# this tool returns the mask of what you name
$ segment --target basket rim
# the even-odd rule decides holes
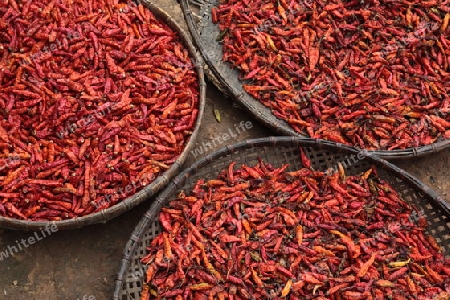
[[[245,92],[238,91],[236,87],[229,84],[225,77],[226,77],[218,68],[214,62],[210,57],[205,47],[201,41],[194,17],[189,5],[189,0],[180,0],[181,7],[194,42],[208,67],[215,77],[233,99],[243,106],[249,112],[260,122],[273,130],[278,134],[298,137],[303,138],[310,138],[293,130],[287,122],[276,117],[272,113],[270,109]],[[439,152],[450,147],[450,139],[444,139],[431,144],[417,147],[411,147],[403,149],[387,150],[369,150],[367,151],[387,160],[397,160],[423,156]],[[257,110],[255,106],[264,106],[264,108]],[[229,70],[235,74],[237,70]],[[209,3],[211,0],[202,0]],[[317,139],[323,141],[328,141],[323,139]],[[211,14],[208,10],[206,13]]]
[[[152,182],[135,194],[108,208],[85,216],[58,221],[37,221],[21,220],[8,217],[0,217],[0,228],[10,230],[21,230],[28,231],[32,230],[36,231],[49,226],[55,226],[60,230],[67,230],[78,229],[85,226],[101,223],[105,223],[138,205],[156,194],[179,172],[181,168],[195,144],[203,118],[206,102],[206,85],[204,75],[204,68],[202,64],[202,59],[188,35],[178,23],[165,11],[151,3],[143,0],[136,1],[143,5],[153,13],[155,17],[169,26],[178,35],[179,39],[187,49],[196,70],[199,87],[198,113],[196,122],[192,132],[182,152],[171,166],[166,171],[161,174]]]
[[[116,276],[113,300],[119,300],[120,299],[126,277],[132,256],[136,250],[138,243],[146,232],[148,228],[155,220],[158,215],[159,209],[170,201],[169,196],[175,191],[183,187],[187,179],[199,169],[210,166],[217,158],[226,156],[243,149],[252,148],[261,148],[265,146],[277,146],[281,145],[301,147],[311,147],[317,149],[325,149],[336,152],[341,151],[356,155],[362,154],[362,161],[366,160],[402,180],[411,188],[427,197],[430,204],[439,207],[450,217],[450,204],[433,190],[414,176],[384,159],[365,150],[359,150],[353,147],[333,142],[307,138],[301,138],[290,136],[272,136],[268,137],[255,139],[249,139],[227,146],[215,151],[196,161],[192,165],[185,169],[172,180],[157,197],[148,210],[143,216],[131,234],[122,254],[122,259],[119,271]]]

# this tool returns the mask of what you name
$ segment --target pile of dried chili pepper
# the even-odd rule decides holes
[[[287,165],[277,168],[261,161],[255,166],[242,165],[235,170],[233,163],[215,179],[198,181],[189,195],[182,193],[160,210],[159,221],[163,228],[147,247],[149,252],[141,261],[148,267],[140,299],[280,299],[284,297],[292,299],[450,299],[450,260],[446,259],[434,238],[425,233],[426,220],[414,207],[402,200],[397,192],[385,181],[379,178],[374,167],[359,175],[346,176],[341,165],[338,172],[323,172],[304,167],[296,171],[286,171]]]
[[[105,0],[67,1],[32,1],[0,0],[0,215],[27,220],[60,220],[89,214],[109,207],[135,193],[171,166],[181,153],[187,142],[197,119],[199,98],[197,73],[187,51],[177,33],[154,16],[148,9],[134,3]]]
[[[219,24],[221,32],[219,39],[223,39],[223,59],[239,70],[245,91],[270,109],[276,117],[284,120],[296,131],[314,138],[324,139],[374,150],[390,150],[427,145],[439,140],[450,138],[450,37],[450,1],[432,0],[427,1],[351,0],[289,1],[285,0],[255,1],[227,0],[212,9],[212,21]]]

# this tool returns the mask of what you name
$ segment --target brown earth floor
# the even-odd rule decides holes
[[[115,280],[124,247],[132,231],[151,203],[151,199],[145,203],[104,225],[96,225],[74,231],[57,232],[20,252],[16,255],[0,262],[0,299],[28,299],[56,299],[61,300],[92,299],[111,299]],[[251,115],[232,105],[232,101],[221,94],[212,84],[208,83],[207,104],[203,123],[196,147],[200,147],[203,142],[210,142],[219,132],[226,132],[242,121],[250,121],[254,127],[228,141],[232,143],[246,139],[274,135],[271,131],[261,126]],[[450,200],[450,169],[450,148],[436,155],[399,162],[396,164],[405,169],[432,188],[445,199]],[[26,239],[33,234],[29,232],[11,231],[0,230],[0,251],[4,251],[8,246],[16,245],[16,240]],[[158,4],[180,22],[184,22],[178,5],[172,0],[158,0],[153,3]],[[213,114],[214,109],[220,110],[221,122],[217,122]],[[190,165],[196,158],[191,153],[185,165]],[[217,145],[214,150],[226,145]]]

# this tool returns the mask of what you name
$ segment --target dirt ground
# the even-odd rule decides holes
[[[123,249],[137,223],[150,205],[152,198],[145,203],[106,224],[92,226],[73,231],[56,232],[35,244],[24,249],[17,254],[0,262],[0,299],[55,299],[59,300],[96,299],[111,299],[113,291],[115,277],[119,267]],[[263,127],[249,114],[234,105],[231,99],[224,97],[212,84],[208,82],[207,103],[203,123],[196,147],[202,147],[202,143],[211,142],[218,133],[226,132],[242,121],[251,122],[252,128],[234,137],[228,142],[232,143],[246,139],[274,135],[272,131]],[[439,153],[428,157],[396,162],[397,165],[405,169],[431,187],[445,199],[450,200],[450,169],[450,148]],[[0,252],[22,240],[34,235],[30,232],[10,231],[0,230]],[[183,21],[180,9],[174,0],[159,0],[152,3],[158,4],[175,18],[179,23]],[[217,122],[213,113],[215,109],[220,111],[221,123]],[[185,165],[190,165],[196,158],[191,153]],[[207,151],[208,153],[225,146],[224,142]]]

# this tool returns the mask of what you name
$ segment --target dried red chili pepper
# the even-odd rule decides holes
[[[449,37],[450,3],[446,1],[344,1],[340,0],[322,1],[252,1],[230,0],[221,2],[211,10],[213,22],[217,23],[222,34],[223,52],[222,59],[238,69],[246,92],[269,108],[275,116],[286,121],[296,132],[315,138],[320,138],[373,150],[390,150],[427,145],[450,136],[449,80],[450,68]],[[380,119],[388,124],[379,125]]]
[[[357,176],[346,176],[342,167],[336,173],[313,171],[310,167],[294,171],[286,171],[287,166],[276,168],[261,161],[254,167],[243,165],[235,170],[233,162],[214,179],[200,179],[189,194],[182,193],[161,209],[160,220],[164,230],[153,239],[142,262],[148,266],[146,282],[155,298],[162,297],[174,299],[184,290],[184,296],[190,299],[205,298],[218,288],[231,298],[237,290],[244,299],[265,299],[283,297],[290,299],[379,299],[384,295],[393,299],[432,299],[436,297],[450,297],[447,286],[450,282],[450,263],[433,238],[425,234],[426,222],[413,219],[417,209],[402,200],[395,190],[385,181],[376,177],[376,169],[372,168]],[[300,157],[304,165],[310,166],[307,156],[302,151]],[[339,199],[333,206],[324,204],[335,198]],[[168,293],[172,285],[177,287],[173,294]],[[425,260],[418,257],[429,254]],[[279,191],[287,194],[280,198]],[[165,256],[165,263],[160,263]]]
[[[199,97],[196,71],[178,35],[167,25],[156,19],[151,12],[134,2],[101,0],[94,3],[44,0],[34,3],[28,1],[26,7],[16,9],[17,1],[4,1],[0,7],[0,106],[2,113],[0,120],[0,156],[5,157],[19,157],[14,161],[2,163],[0,171],[0,202],[5,209],[0,210],[0,216],[31,220],[48,220],[81,216],[107,208],[136,192],[152,181],[175,161],[186,144],[197,118]],[[186,121],[181,124],[178,113],[182,110]],[[144,75],[154,81],[137,80]]]

